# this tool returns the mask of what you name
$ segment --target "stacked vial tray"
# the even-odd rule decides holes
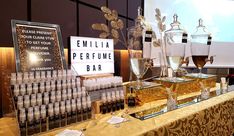
[[[99,112],[103,113],[103,114],[111,112],[114,112],[121,109],[124,109],[124,95],[123,82],[122,77],[117,76],[113,76],[111,77],[107,77],[95,78],[83,80],[83,84],[86,89],[89,93],[90,96],[92,100],[97,101],[101,101],[100,106],[98,109],[100,109],[100,111],[99,110],[94,113],[99,113]]]
[[[40,71],[20,73],[11,73],[11,92],[13,99],[17,117],[20,128],[21,135],[31,135],[67,125],[72,123],[79,122],[86,120],[91,118],[92,113],[91,108],[91,101],[90,96],[88,96],[86,92],[85,87],[81,87],[80,78],[76,78],[71,70],[56,70],[52,71]]]

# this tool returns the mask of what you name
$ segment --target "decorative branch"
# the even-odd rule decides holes
[[[124,24],[122,20],[118,18],[118,12],[115,10],[111,10],[108,8],[104,6],[102,6],[101,9],[104,15],[105,19],[109,22],[110,26],[106,26],[108,25],[102,23],[98,23],[92,24],[92,29],[99,31],[101,31],[101,33],[99,35],[100,38],[106,38],[110,37],[113,38],[114,42],[114,46],[115,45],[119,42],[123,43],[126,48],[127,48],[127,42],[126,38],[123,33]],[[121,35],[123,40],[120,40],[120,35]]]
[[[155,15],[158,27],[159,28],[161,37],[162,37],[162,31],[163,33],[166,29],[166,25],[165,23],[166,19],[166,16],[163,16],[162,18],[160,9],[156,8],[155,10],[156,14],[157,15]],[[161,40],[163,39],[158,39],[158,40],[153,42],[153,45],[156,47],[161,45]]]

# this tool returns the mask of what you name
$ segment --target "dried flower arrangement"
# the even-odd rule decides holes
[[[102,5],[101,10],[103,13],[105,18],[108,22],[111,25],[107,25],[103,23],[98,23],[92,24],[92,29],[99,31],[101,31],[101,33],[99,35],[100,38],[113,38],[114,42],[114,46],[115,45],[119,42],[120,42],[127,48],[126,38],[123,33],[124,24],[122,20],[118,18],[118,12],[116,10],[112,10]],[[120,33],[121,35],[123,40],[120,39]]]

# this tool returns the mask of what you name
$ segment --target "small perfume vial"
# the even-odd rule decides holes
[[[77,88],[80,87],[81,87],[80,78],[76,78],[76,84]]]
[[[39,91],[40,89],[40,93],[44,93],[45,91],[45,83],[44,82],[40,82],[40,86]]]
[[[21,108],[20,110],[19,119],[20,133],[21,136],[26,136],[26,113],[24,108]]]
[[[54,108],[52,103],[51,102],[48,106],[48,110],[49,120],[49,130],[56,128],[54,126]]]
[[[58,78],[59,80],[63,79],[62,76],[62,70],[58,70]]]
[[[107,111],[109,114],[112,110],[112,107],[111,94],[110,92],[107,92]]]
[[[72,91],[73,90],[69,89],[67,91],[67,99],[70,99],[68,100],[72,99]]]
[[[37,104],[38,106],[42,105],[42,94],[41,93],[37,93]]]
[[[81,89],[81,93],[82,97],[86,97],[86,91],[85,87],[82,87]]]
[[[46,77],[47,81],[50,81],[52,79],[51,75],[51,71],[46,71]]]
[[[57,91],[56,92],[56,101],[59,102],[61,101],[61,91],[59,90]]]
[[[34,109],[34,115],[35,119],[33,120],[35,120],[34,127],[34,131],[35,133],[39,133],[40,131],[40,111],[38,106],[35,106]]]
[[[50,94],[50,103],[55,103],[56,100],[55,95],[55,91],[51,91]]]
[[[23,101],[23,97],[22,96],[18,96],[17,99],[18,100],[17,103],[17,109],[20,109],[24,107],[23,103],[24,105]]]
[[[52,77],[55,81],[56,80],[58,79],[57,70],[53,70]]]
[[[44,92],[43,95],[44,95],[43,99],[43,103],[44,105],[48,105],[49,103],[49,96],[48,92]]]
[[[124,107],[124,91],[122,90],[120,90],[120,97],[121,101],[120,99],[121,103],[121,109],[124,109],[125,105]]]
[[[87,102],[86,97],[82,97],[82,109],[83,113],[82,118],[83,116],[83,120],[87,120]]]
[[[34,78],[35,80],[34,76],[34,72],[29,72],[29,78],[30,82],[34,82]]]
[[[20,92],[19,89],[19,85],[15,84],[14,87],[14,88],[13,92],[15,97],[19,96]]]
[[[12,85],[16,84],[17,78],[16,77],[16,73],[11,73],[11,85]]]
[[[47,130],[47,123],[46,121],[47,119],[46,120],[47,114],[46,110],[47,111],[46,109],[46,105],[41,105],[41,111],[40,109],[41,119],[41,132],[43,132]]]
[[[116,96],[115,91],[112,91],[111,93],[112,103],[111,101],[112,105],[112,111],[115,112],[116,111],[116,107],[117,103],[116,100]]]
[[[26,93],[25,84],[21,84],[20,87],[20,94],[23,95],[21,96],[26,95]]]
[[[59,102],[56,102],[55,105],[54,112],[55,110],[55,115],[58,116],[59,116],[60,112],[59,107]]]
[[[62,85],[61,80],[57,80],[57,90],[61,90],[62,89]]]
[[[34,114],[33,109],[34,108],[30,107],[28,109],[27,119],[28,121],[27,126],[28,124],[27,130],[28,128],[28,135],[33,135],[35,133],[34,130]]]
[[[33,93],[36,94],[38,93],[38,83],[33,83]]]
[[[102,114],[108,113],[107,112],[107,104],[106,93],[104,93],[106,92],[102,93],[101,97],[102,103],[101,107],[100,105],[100,110]]]
[[[27,85],[27,94],[30,95],[32,94],[32,85],[33,84],[29,83]]]
[[[22,84],[23,76],[24,75],[20,72],[18,72],[17,75],[17,82],[18,84]]]
[[[72,90],[74,88],[76,88],[76,82],[74,77],[72,80],[71,78],[71,86]]]
[[[35,76],[36,82],[40,82],[41,78],[40,75],[40,71],[35,71]]]
[[[77,113],[76,104],[76,99],[72,99],[71,101],[71,105],[72,115],[71,114],[72,118],[71,116],[72,120],[71,118],[71,123],[75,123],[77,118],[76,111]]]
[[[116,93],[116,110],[120,110],[121,108],[121,104],[120,93],[117,89],[115,95]]]
[[[50,90],[51,88],[51,91],[55,91],[56,89],[55,85],[55,81],[53,80],[49,82],[51,82],[50,88],[51,86]]]
[[[29,95],[25,95],[24,98],[24,108],[26,108],[26,109],[30,107],[30,100]]]
[[[56,128],[60,127],[60,113],[59,106],[59,102],[56,102],[54,108],[55,116],[54,127]]]
[[[72,77],[72,73],[71,69],[68,69],[67,72],[67,76],[66,74],[67,78],[67,79],[71,79]]]
[[[28,83],[29,79],[29,77],[28,72],[24,72],[23,75],[23,81],[24,83]]]
[[[40,76],[41,80],[42,81],[46,81],[46,78],[45,71],[41,71],[41,78]]]
[[[37,98],[36,100],[36,94],[32,94],[31,97],[31,105],[32,107],[36,106],[36,102]]]
[[[81,98],[77,98],[76,101],[77,99],[76,103],[77,107],[77,122],[81,122],[83,120],[82,115],[82,111],[81,102]]]
[[[67,88],[67,83],[66,79],[63,79],[62,82],[62,88],[65,89]]]
[[[72,98],[75,99],[78,97],[77,88],[73,88],[72,91],[73,89],[72,94]]]
[[[67,98],[67,91],[68,90],[64,89],[62,91],[62,99],[64,102]]]
[[[61,126],[65,126],[66,124],[66,114],[65,110],[66,112],[65,107],[65,101],[61,101],[60,103],[60,107],[61,119]]]
[[[50,82],[51,81],[44,82],[46,83],[46,91],[49,92],[51,91]]]
[[[62,78],[65,79],[67,78],[67,71],[66,70],[62,70]]]
[[[92,109],[91,104],[91,100],[90,96],[87,96],[86,101],[87,99],[87,118],[90,119],[91,119],[92,115]]]
[[[220,85],[221,93],[223,93],[223,94],[228,92],[228,83],[226,82],[226,78],[225,77],[221,77],[221,81]]]
[[[71,80],[69,78],[67,81],[67,88],[70,89],[71,89]]]
[[[67,119],[67,124],[71,124],[71,105],[70,100],[66,100],[66,105]]]
[[[77,89],[77,94],[78,98],[81,98],[82,94],[81,89],[79,86]]]

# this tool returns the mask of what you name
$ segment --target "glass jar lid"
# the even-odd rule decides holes
[[[209,45],[211,44],[211,34],[203,24],[203,20],[201,19],[199,19],[198,22],[198,26],[196,27],[196,31],[191,35],[192,39],[192,42],[197,43],[201,43]]]
[[[187,32],[185,30],[181,29],[181,25],[180,27],[181,23],[178,20],[178,15],[176,14],[174,14],[173,18],[173,22],[169,25],[171,25],[171,28],[170,29],[165,31],[165,35],[167,43],[171,44],[174,43],[186,43],[187,41]]]

